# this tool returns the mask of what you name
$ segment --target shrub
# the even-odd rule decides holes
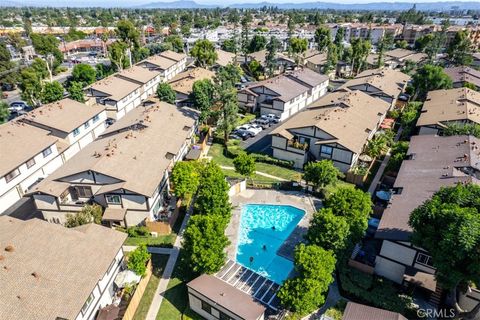
[[[151,233],[150,232],[147,227],[143,226],[136,226],[134,227],[130,227],[127,229],[127,233],[129,237],[140,237],[147,236]]]
[[[128,254],[128,258],[127,267],[129,270],[134,271],[137,275],[142,276],[145,274],[146,270],[146,265],[149,260],[150,260],[151,256],[147,249],[146,244],[145,246],[144,244],[139,246],[133,251]]]

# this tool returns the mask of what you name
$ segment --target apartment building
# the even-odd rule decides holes
[[[147,218],[151,220],[168,219],[170,216],[163,216],[169,196],[169,174],[174,164],[185,156],[192,141],[192,137],[196,131],[198,112],[187,108],[180,108],[163,102],[153,101],[151,105],[133,110],[106,130],[103,135],[81,151],[52,174],[32,189],[30,193],[38,210],[42,213],[44,219],[56,223],[64,223],[66,213],[74,213],[80,211],[86,203],[95,202],[105,209],[104,216],[108,216],[109,223],[126,226],[133,226],[141,223]]]
[[[329,78],[306,68],[286,74],[283,74],[264,81],[258,82],[238,91],[239,106],[253,112],[259,109],[261,114],[275,114],[283,120],[293,115],[321,97],[326,94],[329,82]]]
[[[460,66],[456,67],[445,68],[444,71],[451,79],[453,83],[453,88],[459,88],[464,87],[464,85],[468,83],[473,84],[478,91],[480,88],[480,71],[477,70],[470,67],[464,66]]]
[[[88,106],[69,99],[63,99],[57,102],[42,106],[13,121],[0,125],[0,178],[0,215],[18,201],[37,183],[53,172],[80,150],[90,143],[105,130],[105,124],[106,114],[103,106]]]
[[[215,72],[199,67],[195,67],[197,68],[189,69],[180,73],[170,80],[169,83],[176,94],[176,99],[177,105],[191,105],[190,96],[193,90],[193,85],[196,81],[208,79],[212,81],[215,75]]]
[[[62,156],[62,161],[64,162],[69,159],[75,154],[103,133],[106,127],[105,125],[106,115],[105,107],[101,105],[95,105],[89,106],[68,98],[44,105],[29,112],[18,120],[48,131],[53,136],[57,137],[58,141],[61,146],[60,152]]]
[[[2,254],[0,281],[2,285],[0,292],[0,318],[13,320],[61,319],[84,320],[94,320],[100,308],[112,304],[116,295],[114,280],[121,269],[124,258],[122,247],[127,235],[117,231],[94,224],[83,225],[75,228],[67,228],[37,219],[33,219],[25,221],[6,216],[0,216],[0,241],[5,249]]]
[[[185,69],[186,67],[187,56],[182,53],[178,53],[168,50],[156,55],[152,56],[138,63],[137,65],[148,69],[153,70],[160,72],[161,82],[166,82],[170,80]]]
[[[347,89],[352,90],[359,90],[373,97],[379,98],[387,102],[393,107],[396,103],[398,98],[404,91],[410,78],[411,77],[399,71],[386,68],[374,69],[366,70],[358,74],[355,78],[348,81],[337,90],[343,90]]]
[[[153,69],[152,70],[136,65],[129,68],[118,72],[115,76],[141,85],[140,90],[140,98],[142,101],[147,99],[147,98],[155,93],[159,83],[161,82],[161,78],[160,71]]]
[[[389,108],[389,103],[370,96],[360,91],[350,91],[348,92],[335,92],[327,95],[314,103],[305,110],[300,112],[287,120],[271,132],[273,156],[280,159],[294,161],[295,168],[302,168],[307,161],[327,159],[332,160],[333,164],[344,173],[354,166],[368,141],[373,138],[384,118]]]
[[[430,91],[424,103],[416,127],[420,127],[419,134],[437,134],[442,133],[445,128],[451,124],[480,124],[480,93],[476,91],[466,88],[459,88],[455,89],[441,90]]]
[[[215,63],[214,68],[224,67],[227,66],[227,65],[235,62],[235,57],[237,56],[233,53],[225,51],[220,49],[216,49],[217,57],[217,59]]]
[[[407,49],[398,48],[391,50],[384,52],[384,58],[392,68],[399,68],[404,67],[407,61],[410,61],[418,65],[425,63],[427,59],[427,55],[424,53],[420,53]]]
[[[117,77],[115,74],[106,78],[96,82],[85,89],[85,93],[87,100],[87,104],[99,104],[104,106],[107,113],[107,117],[117,120],[122,118],[129,112],[141,104],[141,92],[143,85],[138,82],[125,79],[124,77]]]
[[[374,238],[382,240],[382,245],[375,262],[375,272],[384,277],[401,284],[414,284],[434,293],[436,289],[435,269],[433,267],[432,260],[428,253],[420,247],[414,246],[410,241],[412,230],[408,223],[411,212],[429,198],[442,187],[455,185],[459,183],[479,183],[478,174],[480,169],[478,151],[480,140],[472,136],[454,136],[444,137],[433,135],[412,136],[406,158],[403,162],[393,187],[394,193],[387,208],[384,212]]]

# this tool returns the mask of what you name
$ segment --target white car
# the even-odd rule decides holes
[[[281,122],[281,121],[280,117],[279,117],[274,114],[266,114],[268,115],[264,115],[260,116],[264,119],[265,119],[269,120],[272,123],[277,123]]]
[[[252,136],[255,136],[262,131],[262,128],[260,126],[256,125],[245,124],[237,128],[237,130],[245,131],[249,132]]]

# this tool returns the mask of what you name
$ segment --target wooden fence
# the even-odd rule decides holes
[[[174,226],[177,219],[179,215],[179,211],[181,206],[181,200],[177,200],[174,211],[173,211],[171,216],[168,221],[151,221],[147,217],[144,222],[146,226],[150,232],[155,232],[159,235],[167,235],[171,234],[173,226]]]
[[[134,316],[143,295],[149,281],[152,275],[152,261],[150,260],[147,265],[146,273],[145,274],[138,284],[135,291],[123,316],[122,320],[132,320]]]

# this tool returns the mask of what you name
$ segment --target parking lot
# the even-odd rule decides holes
[[[263,153],[271,155],[272,151],[270,147],[271,143],[271,136],[268,134],[281,124],[277,123],[270,123],[270,126],[264,129],[256,135],[245,140],[241,140],[240,146],[244,149],[250,152],[254,152]]]

